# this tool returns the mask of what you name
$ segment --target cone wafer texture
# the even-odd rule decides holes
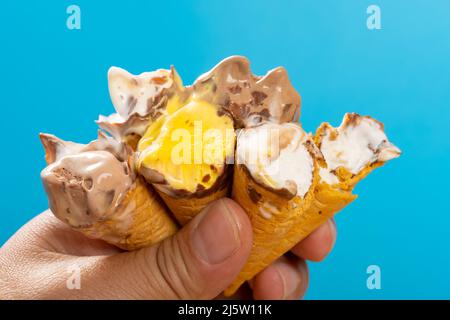
[[[190,221],[207,206],[212,202],[218,199],[229,196],[230,187],[229,180],[224,180],[228,182],[220,183],[218,189],[209,191],[207,194],[203,195],[202,194],[198,195],[194,194],[187,196],[183,196],[171,195],[171,192],[161,191],[157,190],[159,194],[174,215],[179,224],[184,225]]]
[[[250,218],[253,230],[253,245],[249,258],[237,278],[225,292],[226,296],[233,294],[243,282],[251,279],[268,265],[282,255],[324,221],[326,217],[306,212],[314,200],[314,191],[319,181],[319,163],[321,159],[321,154],[315,147],[310,136],[305,133],[298,124],[267,124],[242,130],[238,136],[238,143],[236,155],[238,164],[235,168],[232,196],[245,210]],[[279,172],[288,170],[289,172]]]

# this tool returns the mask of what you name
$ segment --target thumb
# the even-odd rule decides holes
[[[88,283],[95,284],[96,290],[101,290],[102,294],[115,298],[174,299],[211,299],[217,296],[234,280],[246,261],[252,245],[252,229],[249,219],[241,207],[232,200],[224,198],[211,204],[175,235],[154,246],[133,252],[128,252],[106,257],[97,257],[95,262],[89,269],[88,277],[92,277]]]

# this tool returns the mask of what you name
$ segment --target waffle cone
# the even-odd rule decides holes
[[[165,206],[158,197],[154,191],[142,178],[137,178],[135,187],[127,192],[125,197],[112,215],[106,220],[100,221],[89,227],[80,229],[81,232],[92,238],[101,239],[118,247],[125,250],[133,250],[152,245],[174,234],[178,229],[176,224],[170,216]]]
[[[384,163],[378,162],[366,167],[358,175],[351,175],[348,171],[342,170],[337,172],[342,182],[333,186],[322,181],[314,183],[309,190],[315,190],[307,194],[304,200],[296,197],[289,201],[270,191],[258,185],[247,172],[240,165],[235,170],[232,194],[234,200],[238,202],[246,211],[251,221],[253,229],[253,246],[248,260],[236,279],[223,293],[227,296],[231,296],[246,281],[251,279],[271,263],[288,251],[336,213],[358,197],[352,193],[353,187],[373,170]],[[249,188],[253,188],[260,194],[263,201],[268,200],[279,205],[281,209],[280,213],[268,219],[263,218],[260,212],[261,203],[255,203],[248,192]]]
[[[224,185],[223,187],[217,190],[202,196],[198,196],[194,194],[186,197],[180,196],[173,196],[163,191],[158,191],[159,194],[164,201],[167,206],[171,211],[175,217],[179,224],[184,225],[192,219],[210,203],[213,201],[228,195],[228,185]]]
[[[242,165],[238,165],[235,169],[232,193],[232,197],[245,209],[250,219],[253,230],[253,245],[248,260],[235,280],[224,292],[226,296],[230,296],[247,280],[251,279],[268,265],[288,251],[298,242],[305,237],[328,218],[325,214],[321,214],[308,210],[315,200],[314,191],[318,182],[317,168],[315,169],[313,183],[304,198],[294,197],[289,200],[274,191],[260,186]],[[264,217],[260,209],[266,204],[279,209],[270,217]]]

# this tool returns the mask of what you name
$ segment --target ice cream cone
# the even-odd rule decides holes
[[[235,280],[224,292],[225,296],[230,296],[246,281],[251,279],[268,265],[286,252],[329,217],[324,216],[307,211],[314,199],[313,191],[317,182],[317,174],[311,186],[311,191],[306,194],[305,198],[294,197],[289,200],[278,193],[267,189],[255,182],[243,165],[238,165],[235,169],[232,193],[232,198],[244,208],[250,219],[253,230],[253,245],[248,260]],[[270,216],[261,213],[261,209],[265,209]]]
[[[153,185],[177,219],[179,223],[183,225],[189,221],[211,202],[228,194],[229,187],[231,182],[227,160],[233,157],[235,145],[235,132],[232,119],[226,112],[222,112],[217,106],[203,101],[193,99],[186,105],[180,108],[175,112],[159,119],[150,125],[137,147],[138,153],[137,170],[147,181]]]
[[[232,192],[233,198],[245,208],[252,222],[254,237],[253,247],[248,261],[236,279],[225,291],[225,295],[230,296],[247,280],[251,279],[268,265],[289,250],[327,220],[358,197],[352,193],[354,186],[376,168],[381,166],[387,161],[400,155],[400,150],[390,143],[384,133],[383,125],[370,117],[364,117],[354,114],[347,114],[340,127],[336,129],[325,123],[320,126],[313,139],[316,145],[320,149],[324,159],[319,159],[318,178],[312,190],[305,199],[306,204],[300,208],[284,207],[284,217],[288,217],[289,224],[284,220],[278,221],[279,216],[275,215],[275,219],[263,220],[260,215],[261,203],[269,199],[274,203],[276,196],[280,202],[282,197],[273,193],[269,193],[262,188],[256,189],[252,177],[239,166],[235,172]],[[248,188],[254,188],[259,196],[252,195]],[[365,159],[362,155],[366,155],[367,161],[353,165],[348,165]],[[354,132],[350,130],[359,130],[362,132]],[[251,199],[259,199],[256,203]],[[365,151],[370,150],[372,154]],[[338,139],[348,139],[343,141]]]
[[[156,243],[176,232],[177,226],[170,216],[165,206],[151,187],[140,177],[135,174],[132,153],[129,147],[103,134],[99,134],[99,139],[85,145],[64,141],[52,135],[40,134],[46,153],[46,158],[48,165],[41,173],[42,180],[49,199],[50,208],[54,215],[67,224],[91,238],[100,239],[126,250],[133,250]]]
[[[231,295],[247,280],[251,279],[268,265],[287,251],[294,245],[327,219],[326,215],[312,213],[308,211],[315,198],[314,191],[319,180],[318,167],[321,160],[320,152],[315,148],[309,136],[305,134],[298,124],[285,123],[280,125],[270,124],[259,127],[242,131],[238,134],[236,155],[238,163],[235,167],[232,192],[232,198],[244,208],[250,219],[253,230],[253,244],[249,258],[238,276],[226,290],[225,295]],[[291,174],[286,174],[281,179],[280,171],[292,170]],[[249,158],[243,158],[245,154],[253,156],[253,161]],[[268,148],[257,148],[257,145],[263,146],[269,144]],[[277,170],[268,170],[278,165]],[[271,131],[276,135],[271,137]],[[288,169],[288,163],[293,165]]]

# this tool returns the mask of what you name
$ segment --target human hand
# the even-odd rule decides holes
[[[48,210],[25,225],[0,249],[0,299],[209,299],[220,297],[220,293],[234,280],[248,257],[252,241],[252,231],[249,219],[240,206],[230,199],[223,199],[213,203],[175,235],[154,246],[131,252],[125,252],[102,241],[89,239],[62,223]],[[278,299],[295,299],[304,295],[308,285],[308,271],[304,259],[318,261],[324,258],[332,248],[336,237],[336,229],[333,221],[329,220],[292,249],[290,253],[279,259],[255,277],[248,286],[243,286],[233,298]],[[73,271],[73,265],[80,269],[80,290],[68,290],[67,282]]]

